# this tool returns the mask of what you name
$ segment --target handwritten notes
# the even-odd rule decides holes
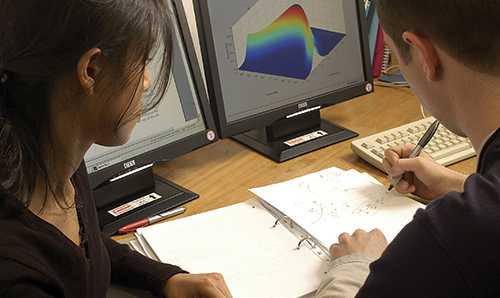
[[[250,190],[281,211],[317,239],[326,247],[336,242],[339,234],[343,232],[352,233],[359,228],[369,231],[375,228],[380,228],[390,242],[400,230],[410,221],[418,208],[423,208],[422,204],[394,192],[387,192],[387,188],[379,183],[371,177],[353,170],[347,172],[337,168],[331,168],[285,182]]]

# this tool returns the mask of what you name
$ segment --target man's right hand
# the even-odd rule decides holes
[[[388,174],[389,182],[395,177],[404,174],[403,178],[395,187],[397,191],[403,194],[413,194],[427,200],[433,200],[451,191],[460,191],[464,180],[466,179],[466,175],[457,172],[447,168],[437,163],[427,154],[423,152],[417,157],[411,159],[407,158],[411,153],[415,147],[415,145],[400,146],[392,147],[386,150],[383,164]]]

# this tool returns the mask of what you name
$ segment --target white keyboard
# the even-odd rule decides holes
[[[394,146],[408,144],[417,144],[420,139],[427,129],[436,119],[432,117],[428,117],[402,126],[359,139],[355,140],[351,142],[351,149],[360,157],[379,169],[385,172],[382,162],[384,155],[386,149]],[[442,165],[446,166],[477,155],[468,139],[458,136],[447,129],[444,126],[440,125],[434,136],[424,149],[435,161]]]

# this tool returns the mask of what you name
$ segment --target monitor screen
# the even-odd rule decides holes
[[[277,161],[287,160],[315,149],[356,136],[355,132],[321,119],[319,109],[371,92],[374,88],[367,35],[367,26],[363,1],[339,0],[194,0],[195,9],[209,95],[220,137],[233,137]]]
[[[142,115],[141,119],[134,129],[129,141],[124,145],[116,147],[105,147],[94,144],[85,155],[86,165],[94,195],[101,228],[106,234],[113,234],[122,226],[175,207],[198,197],[198,195],[182,187],[153,174],[153,166],[162,163],[216,141],[215,126],[210,110],[207,96],[183,9],[181,0],[166,0],[173,14],[173,25],[174,45],[173,65],[168,89],[159,105],[153,110]],[[153,84],[159,69],[154,58],[147,65]],[[149,90],[142,97],[153,96]]]

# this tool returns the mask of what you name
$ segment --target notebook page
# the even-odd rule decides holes
[[[383,232],[389,243],[406,224],[411,221],[417,209],[426,207],[424,205],[395,192],[387,192],[387,188],[381,184],[371,182],[359,172],[353,171],[346,171],[336,168],[331,168],[281,183],[250,190],[291,218],[298,224],[327,247],[337,242],[338,236],[344,232],[352,233],[358,228],[368,231],[378,228]]]
[[[200,273],[217,272],[222,273],[233,297],[244,298],[266,297],[281,298],[299,297],[315,291],[327,271],[330,267],[306,247],[297,250],[298,240],[281,225],[274,226],[275,218],[271,215],[256,201],[250,200],[246,202],[141,229],[140,233],[154,251],[161,261],[177,265],[192,273]]]

